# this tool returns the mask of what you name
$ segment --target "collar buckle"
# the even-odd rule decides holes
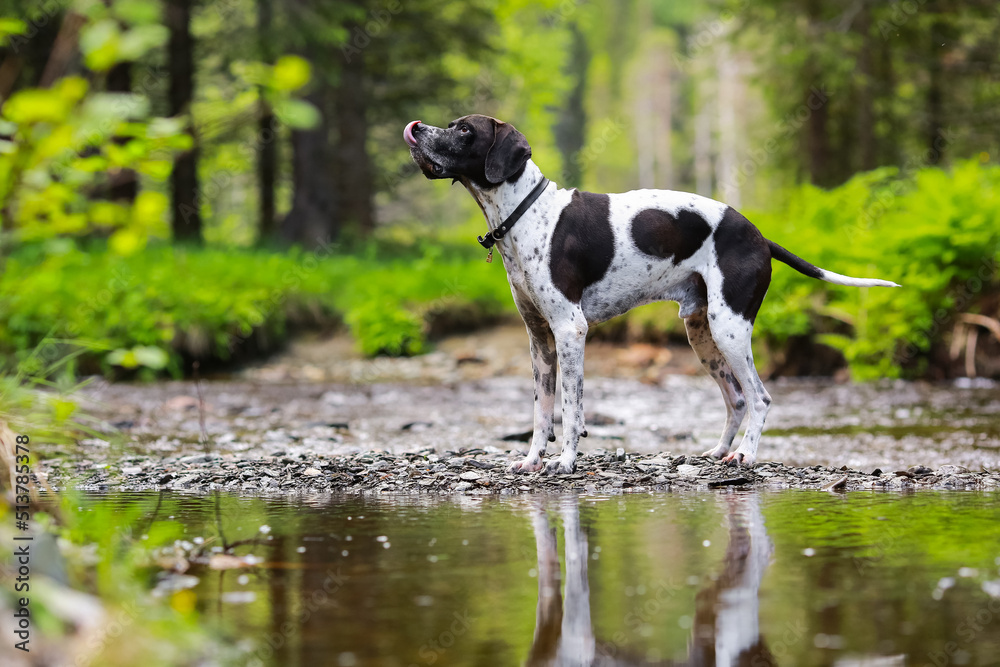
[[[485,248],[492,252],[493,246],[507,234],[514,225],[527,211],[546,189],[550,182],[544,175],[529,194],[523,199],[512,213],[495,229],[488,231],[485,236],[477,236],[478,242]]]

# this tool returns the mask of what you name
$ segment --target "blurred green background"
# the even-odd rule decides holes
[[[827,285],[779,267],[757,326],[758,363],[770,374],[830,373],[846,365],[855,379],[1000,374],[998,259],[1000,255],[1000,5],[990,0],[910,0],[901,2],[801,0],[470,1],[91,0],[32,2],[0,0],[0,351],[7,374],[40,375],[75,350],[64,371],[124,378],[191,374],[192,363],[229,364],[270,351],[304,328],[346,326],[366,355],[422,353],[437,320],[469,329],[515,313],[502,270],[486,263],[474,237],[485,225],[472,199],[458,189],[425,181],[410,161],[400,130],[412,118],[439,125],[468,112],[487,113],[511,122],[527,135],[541,170],[562,186],[614,192],[640,187],[683,189],[715,197],[743,210],[768,237],[831,271],[899,281],[901,290],[861,290]],[[684,338],[673,306],[660,303],[596,329],[595,334],[623,340]]]

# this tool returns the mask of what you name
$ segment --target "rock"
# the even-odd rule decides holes
[[[968,469],[962,466],[947,464],[939,467],[935,474],[944,476],[945,475],[951,475],[969,473]]]
[[[172,411],[197,409],[200,403],[200,401],[195,397],[183,395],[179,396],[176,396],[166,401],[162,407],[167,410]]]
[[[618,353],[618,361],[623,365],[635,367],[646,367],[654,364],[661,365],[668,363],[672,356],[670,351],[662,346],[656,346],[646,343],[636,343]]]
[[[829,492],[840,491],[846,489],[848,478],[849,477],[845,475],[821,487],[821,490]]]
[[[460,474],[460,479],[469,482],[479,480],[482,476],[481,474],[474,471],[468,471]]]
[[[930,468],[919,465],[908,467],[907,472],[912,476],[923,476],[932,474],[933,472]]]
[[[598,413],[591,413],[585,416],[585,422],[590,425],[597,426],[607,426],[621,424],[622,420]]]
[[[686,464],[682,464],[677,466],[677,471],[679,475],[686,477],[697,477],[700,473],[700,469],[696,466]]]
[[[320,475],[322,471],[312,467],[310,467],[301,472],[302,475],[308,477],[314,477]]]
[[[142,472],[142,468],[139,466],[126,466],[121,468],[121,473],[127,476],[131,476],[139,474]]]
[[[730,478],[719,480],[715,480],[708,482],[708,488],[715,488],[727,486],[738,486],[748,484],[752,481],[751,480],[742,476],[740,477]]]
[[[400,429],[406,431],[418,432],[423,431],[433,426],[433,424],[429,422],[421,421],[415,421],[404,424]]]
[[[463,492],[468,490],[472,488],[473,484],[464,481],[460,482],[454,486],[453,490],[457,492]]]

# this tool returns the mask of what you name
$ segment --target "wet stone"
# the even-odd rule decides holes
[[[54,488],[125,490],[179,488],[202,494],[217,488],[261,494],[290,494],[315,491],[345,493],[455,493],[472,492],[484,494],[550,492],[619,493],[718,489],[719,494],[738,488],[799,488],[819,490],[834,483],[837,491],[859,490],[996,489],[1000,484],[997,473],[969,471],[959,466],[940,466],[936,473],[919,467],[879,476],[856,470],[817,466],[803,468],[765,461],[751,468],[734,468],[709,458],[686,455],[629,453],[623,462],[616,451],[581,452],[574,474],[550,475],[540,472],[516,475],[506,471],[511,462],[524,458],[522,453],[491,448],[457,454],[425,451],[396,454],[367,451],[336,456],[308,455],[251,456],[247,454],[123,457],[91,455],[87,458],[42,460],[35,473]]]

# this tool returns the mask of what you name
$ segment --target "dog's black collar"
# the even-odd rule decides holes
[[[484,236],[478,236],[478,241],[485,249],[490,249],[494,246],[496,242],[503,238],[515,224],[526,212],[544,191],[550,182],[544,175],[539,182],[527,196],[520,203],[512,213],[505,219],[501,225],[489,232]]]

